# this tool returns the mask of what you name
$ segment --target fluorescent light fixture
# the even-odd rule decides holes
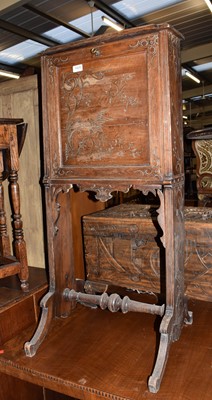
[[[205,0],[205,2],[212,13],[212,4],[210,0]]]
[[[15,79],[19,79],[20,77],[20,75],[16,73],[11,72],[4,70],[0,70],[0,76],[2,76]]]
[[[200,83],[200,79],[199,79],[190,72],[186,70],[185,73],[188,77],[194,80],[195,82]]]
[[[85,32],[93,34],[92,33],[92,28],[91,17],[91,13],[77,19],[70,21],[70,23],[80,29],[85,31]],[[101,26],[102,24],[102,16],[104,16],[104,14],[102,11],[98,10],[99,11],[94,11],[93,10],[92,15],[93,29],[96,33]]]
[[[104,16],[102,17],[102,21],[108,25],[109,26],[118,31],[120,31],[124,29],[124,26],[121,25],[116,23],[117,22],[114,22],[108,18]]]

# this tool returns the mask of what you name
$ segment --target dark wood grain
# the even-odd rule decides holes
[[[10,376],[1,373],[0,376],[1,387],[0,394],[0,400],[10,399],[11,400],[29,400],[27,399],[36,400],[44,400],[43,393],[43,388],[32,384],[27,382],[24,382],[20,380]]]

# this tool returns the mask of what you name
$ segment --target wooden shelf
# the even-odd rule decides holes
[[[78,306],[67,319],[54,319],[47,339],[43,342],[35,356],[31,359],[25,356],[23,348],[24,342],[30,339],[35,326],[32,326],[4,345],[4,353],[0,357],[0,372],[8,374],[15,377],[78,399],[91,400],[103,398],[118,400],[123,399],[139,400],[144,399],[167,400],[192,399],[211,400],[210,359],[208,349],[210,345],[210,336],[207,328],[212,309],[212,303],[194,301],[189,305],[194,314],[194,322],[192,326],[183,329],[181,339],[172,346],[170,355],[160,391],[154,395],[148,392],[147,385],[147,377],[151,374],[158,343],[158,319],[150,315],[131,313],[124,315],[120,313],[113,314],[109,312]]]
[[[15,257],[9,256],[8,257],[0,256],[0,279],[7,277],[12,275],[19,274],[21,269],[21,265],[20,263]]]
[[[46,291],[48,287],[46,273],[45,269],[34,267],[29,267],[29,291],[24,293],[20,287],[20,282],[17,275],[10,276],[0,279],[0,314],[10,308],[15,304],[19,303],[24,299],[33,295],[42,290]]]

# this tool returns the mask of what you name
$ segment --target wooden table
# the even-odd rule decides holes
[[[23,331],[3,345],[4,353],[0,355],[0,372],[9,375],[12,391],[8,398],[14,400],[43,399],[42,387],[62,394],[57,397],[55,393],[53,398],[62,400],[64,395],[79,399],[88,400],[106,399],[117,400],[171,400],[211,400],[212,393],[211,372],[211,345],[212,337],[211,330],[207,328],[211,326],[212,302],[190,301],[189,306],[195,316],[193,325],[183,330],[180,341],[176,342],[171,348],[166,372],[159,392],[153,395],[147,391],[147,378],[151,373],[159,342],[158,325],[158,318],[150,315],[131,313],[124,315],[120,313],[112,314],[108,311],[103,312],[98,309],[94,310],[78,305],[69,318],[53,320],[49,334],[33,358],[26,358],[23,349],[23,344],[33,332],[35,325]],[[1,382],[2,400],[10,394],[8,386]],[[14,397],[13,387],[19,388],[20,393],[16,392]],[[22,383],[15,380],[13,385],[13,378],[21,379]],[[35,397],[34,394],[39,392],[40,396]],[[35,384],[39,386],[40,390],[35,388]],[[47,399],[53,399],[50,395]]]

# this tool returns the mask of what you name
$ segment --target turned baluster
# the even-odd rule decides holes
[[[10,247],[9,237],[7,233],[6,216],[4,204],[4,196],[3,177],[4,166],[3,163],[3,152],[1,149],[0,154],[0,254],[3,256],[7,256],[11,254]]]
[[[28,266],[26,248],[26,244],[24,239],[22,218],[20,212],[20,194],[18,180],[18,171],[12,170],[9,175],[9,193],[11,202],[12,216],[13,238],[13,248],[15,257],[19,260],[21,264],[20,279],[22,288],[27,287],[28,275]]]
[[[15,125],[10,127],[10,164],[8,182],[9,180],[9,192],[12,214],[13,240],[13,249],[15,257],[18,259],[21,265],[21,270],[19,276],[21,282],[21,286],[23,290],[27,289],[28,283],[27,284],[29,274],[28,269],[28,265],[26,249],[26,244],[24,239],[22,218],[20,212],[20,193],[18,181],[19,159],[18,145],[17,136],[17,129]]]

